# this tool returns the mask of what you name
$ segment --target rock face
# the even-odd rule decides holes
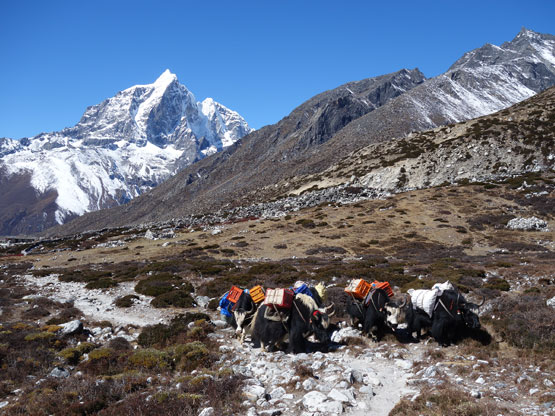
[[[287,192],[287,185],[297,177],[308,174],[319,175],[349,154],[370,145],[405,136],[411,132],[423,130],[492,113],[529,97],[555,83],[555,37],[524,30],[513,40],[500,46],[488,45],[464,55],[446,73],[428,80],[417,70],[404,70],[384,76],[347,84],[321,94],[304,103],[277,124],[265,127],[225,150],[184,169],[164,185],[155,189],[145,198],[135,199],[123,209],[114,210],[108,215],[90,215],[73,222],[64,232],[70,233],[90,229],[168,219],[273,199]],[[276,182],[284,185],[280,195],[276,189]]]
[[[0,206],[0,234],[32,233],[65,221],[83,213],[125,203],[162,182],[182,168],[206,156],[222,150],[252,131],[240,115],[209,98],[199,103],[190,91],[180,83],[175,75],[166,70],[153,84],[135,86],[120,92],[115,96],[87,109],[76,126],[52,133],[44,133],[29,139],[13,140],[4,138],[0,140],[0,193],[7,196]]]

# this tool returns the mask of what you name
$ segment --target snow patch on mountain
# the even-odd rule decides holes
[[[197,160],[231,145],[253,130],[240,115],[209,98],[199,103],[190,91],[178,81],[176,75],[167,70],[153,84],[137,85],[122,91],[99,104],[88,108],[77,125],[58,132],[41,134],[32,138],[19,141],[5,138],[0,139],[0,167],[7,176],[23,173],[31,173],[31,185],[39,195],[53,189],[57,191],[55,219],[60,225],[68,217],[124,203],[157,185],[182,168]]]

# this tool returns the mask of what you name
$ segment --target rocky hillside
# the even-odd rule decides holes
[[[523,29],[514,40],[500,46],[488,45],[464,55],[444,74],[426,81],[420,71],[403,71],[383,77],[348,84],[315,97],[299,107],[276,125],[265,127],[226,151],[208,158],[185,169],[163,186],[108,215],[92,215],[75,221],[67,228],[67,232],[134,223],[162,220],[259,202],[282,196],[309,173],[323,178],[322,172],[337,163],[348,154],[371,144],[405,136],[409,133],[468,119],[500,110],[529,97],[555,83],[555,37]],[[437,132],[431,132],[426,138],[430,138]]]
[[[491,115],[465,122],[446,126],[420,133],[414,133],[405,138],[368,146],[350,155],[320,175],[310,175],[277,186],[281,193],[300,193],[306,190],[346,184],[368,188],[379,194],[394,193],[446,184],[491,181],[530,172],[549,171],[555,168],[555,86],[548,90],[510,108]]]
[[[200,222],[192,226],[155,226],[108,230],[56,240],[16,244],[0,244],[0,283],[2,327],[0,334],[0,410],[5,415],[35,414],[38,408],[46,414],[120,415],[126,414],[291,416],[304,414],[401,416],[412,415],[552,415],[555,403],[553,354],[555,343],[554,209],[555,172],[540,172],[504,181],[432,187],[354,203],[358,190],[351,186],[352,199],[303,209],[278,218],[233,221],[212,225]],[[312,284],[322,281],[327,285],[327,303],[335,302],[334,326],[330,348],[299,355],[263,352],[248,341],[240,347],[233,330],[225,325],[215,308],[219,297],[233,285],[250,288],[259,283],[267,287],[287,287],[300,279]],[[346,304],[349,299],[343,290],[352,277],[389,281],[398,296],[411,288],[428,288],[436,282],[449,280],[471,301],[485,297],[485,303],[478,311],[482,329],[465,334],[453,345],[441,348],[431,336],[415,342],[389,332],[377,343],[347,325]]]
[[[26,138],[20,140],[0,139],[0,192],[2,199],[0,206],[0,235],[37,232],[87,212],[125,203],[157,185],[184,167],[206,156],[222,150],[252,131],[240,115],[209,98],[201,102],[169,71],[165,71],[153,84],[135,86],[120,92],[115,96],[87,109],[77,125],[55,133],[44,133],[30,139]]]
[[[196,213],[204,207],[220,207],[236,198],[234,202],[243,202],[239,190],[255,189],[268,184],[269,179],[273,181],[290,176],[293,171],[303,165],[302,160],[317,151],[338,131],[353,120],[384,105],[392,99],[422,83],[426,78],[416,69],[411,71],[404,70],[391,74],[349,83],[318,95],[304,103],[277,124],[255,131],[224,151],[204,159],[185,169],[158,192],[128,204],[120,210],[111,211],[110,224],[162,219],[186,213]],[[108,219],[103,212],[74,221],[69,229],[95,228]],[[163,203],[157,198],[163,198]]]

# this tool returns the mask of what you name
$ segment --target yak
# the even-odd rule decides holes
[[[401,324],[406,324],[406,330],[411,338],[416,332],[416,340],[421,339],[422,335],[421,331],[425,328],[431,328],[431,335],[441,346],[448,346],[462,336],[466,329],[475,330],[480,328],[479,316],[471,309],[475,309],[482,305],[484,300],[479,305],[467,302],[463,296],[457,290],[445,290],[441,295],[437,297],[431,318],[423,309],[415,308],[409,297],[400,304],[393,302],[386,306],[387,319],[388,325],[394,329],[398,335]]]
[[[386,326],[386,314],[385,307],[389,301],[389,297],[385,291],[381,289],[375,289],[368,294],[365,302],[366,308],[364,312],[364,318],[362,324],[362,332],[368,335],[377,342],[383,335],[387,329]]]
[[[308,352],[309,345],[307,339],[310,335],[314,335],[318,342],[326,344],[329,340],[327,329],[329,325],[329,317],[333,315],[333,305],[323,308],[319,307],[312,297],[302,294],[296,294],[291,308],[289,311],[271,315],[272,311],[268,305],[262,305],[257,311],[253,320],[252,336],[253,342],[259,343],[263,350],[273,351],[283,346],[287,337],[289,338],[287,353],[297,353]]]
[[[485,302],[485,297],[479,305],[467,302],[463,296],[458,291],[452,290],[445,290],[437,299],[432,318],[431,336],[442,346],[447,346],[456,341],[466,329],[475,330],[480,328],[480,324],[478,316],[472,309],[478,308]]]
[[[353,298],[347,305],[347,312],[350,318],[350,322],[351,326],[356,327],[359,323],[362,327],[362,332],[367,335],[371,336],[376,342],[382,336],[386,329],[386,312],[385,308],[389,301],[389,297],[387,296],[386,292],[381,289],[375,289],[370,292],[364,301],[360,301]]]
[[[238,300],[232,308],[233,316],[235,320],[236,326],[236,332],[240,337],[240,342],[243,343],[246,335],[248,334],[250,326],[257,309],[257,306],[246,289],[240,296]]]
[[[410,340],[419,340],[423,337],[422,330],[431,328],[432,321],[428,314],[423,310],[414,306],[409,295],[407,295],[401,302],[394,300],[390,302],[385,307],[387,318],[387,324],[399,335],[404,328]]]

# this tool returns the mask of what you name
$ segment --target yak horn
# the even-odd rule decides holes
[[[401,304],[400,306],[399,304],[399,308],[402,308],[406,306],[404,305],[406,305],[408,301],[406,297],[405,297],[402,303]]]
[[[480,304],[477,304],[477,306],[478,308],[482,306],[485,302],[485,297],[486,296],[482,295],[482,300]]]
[[[335,309],[334,311],[335,305],[332,301],[332,304],[327,307],[324,308],[325,312],[329,317],[334,315],[335,313]]]

